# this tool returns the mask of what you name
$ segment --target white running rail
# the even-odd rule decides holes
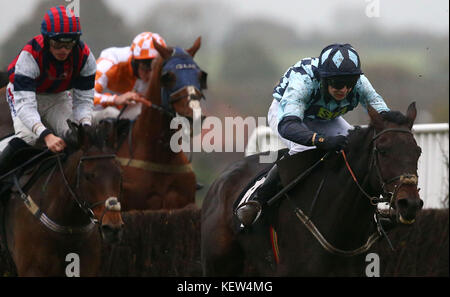
[[[424,202],[424,208],[440,208],[444,207],[444,199],[448,199],[449,187],[449,169],[448,165],[449,159],[449,123],[435,123],[433,124],[417,124],[413,126],[413,132],[418,145],[422,148],[422,154],[419,160],[418,169],[420,195]],[[270,128],[266,126],[258,126],[252,133],[249,139],[245,152],[246,156],[270,150],[274,151],[284,147],[283,143],[277,140],[278,136],[272,132]],[[448,200],[446,205],[448,207]]]

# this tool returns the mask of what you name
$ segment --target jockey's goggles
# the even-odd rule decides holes
[[[136,60],[138,63],[138,67],[142,69],[144,71],[150,71],[151,69],[153,59],[139,59],[141,60]]]
[[[353,88],[356,84],[360,76],[361,75],[354,75],[350,76],[346,76],[334,77],[327,78],[327,84],[333,88],[336,89],[341,89],[345,87],[349,88]]]
[[[50,39],[49,43],[51,47],[55,49],[59,49],[64,48],[70,50],[75,46],[77,41],[75,40],[62,41],[58,40]]]

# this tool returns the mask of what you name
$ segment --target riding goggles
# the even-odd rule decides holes
[[[52,39],[50,39],[50,46],[55,49],[59,49],[64,48],[69,50],[73,49],[73,48],[76,44],[76,40],[66,41],[64,41],[64,42]]]
[[[144,71],[150,71],[152,66],[152,63],[153,59],[144,59],[142,60],[137,60],[138,64],[138,67]]]
[[[353,88],[356,84],[359,79],[360,75],[351,75],[353,76],[349,76],[333,77],[327,78],[327,84],[333,88],[336,89],[341,89],[345,87],[349,88]]]

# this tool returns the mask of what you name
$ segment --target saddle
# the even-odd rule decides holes
[[[9,193],[14,184],[14,174],[17,178],[19,180],[26,176],[25,187],[29,188],[30,184],[38,177],[37,173],[47,170],[43,170],[45,166],[41,166],[44,160],[50,156],[51,152],[44,153],[45,149],[38,148],[27,145],[15,152],[9,160],[5,160],[6,162],[0,183],[0,200],[3,200],[3,196],[10,196],[5,194]],[[51,167],[47,165],[46,167]]]
[[[316,163],[324,157],[324,152],[320,150],[309,150],[291,155],[288,154],[286,148],[285,151],[281,150],[278,155],[279,157],[276,162],[278,167],[278,172],[281,182],[275,192],[274,201],[271,203],[275,205],[284,195],[280,192],[287,191],[292,187],[291,183],[297,184],[296,178],[300,184],[303,178],[309,174],[308,172],[313,166]],[[242,204],[248,201],[252,200],[257,190],[264,182],[267,174],[272,167],[271,165],[257,174],[255,178],[246,186],[233,205],[233,212]],[[235,226],[237,231],[241,230],[243,227],[235,217],[236,222]],[[273,213],[266,210],[266,218],[268,212]],[[276,209],[276,207],[272,207],[272,209]]]

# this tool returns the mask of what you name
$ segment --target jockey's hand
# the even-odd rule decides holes
[[[51,151],[55,153],[63,151],[66,146],[66,144],[62,138],[58,137],[53,134],[48,134],[44,139],[46,145],[50,150]]]
[[[149,106],[151,105],[151,103],[136,92],[131,91],[115,97],[114,102],[115,105],[122,105],[135,104],[139,102]]]
[[[317,135],[316,138],[314,145],[315,144],[317,148],[327,151],[339,151],[343,149],[347,146],[348,142],[347,136],[342,135],[325,137]]]

